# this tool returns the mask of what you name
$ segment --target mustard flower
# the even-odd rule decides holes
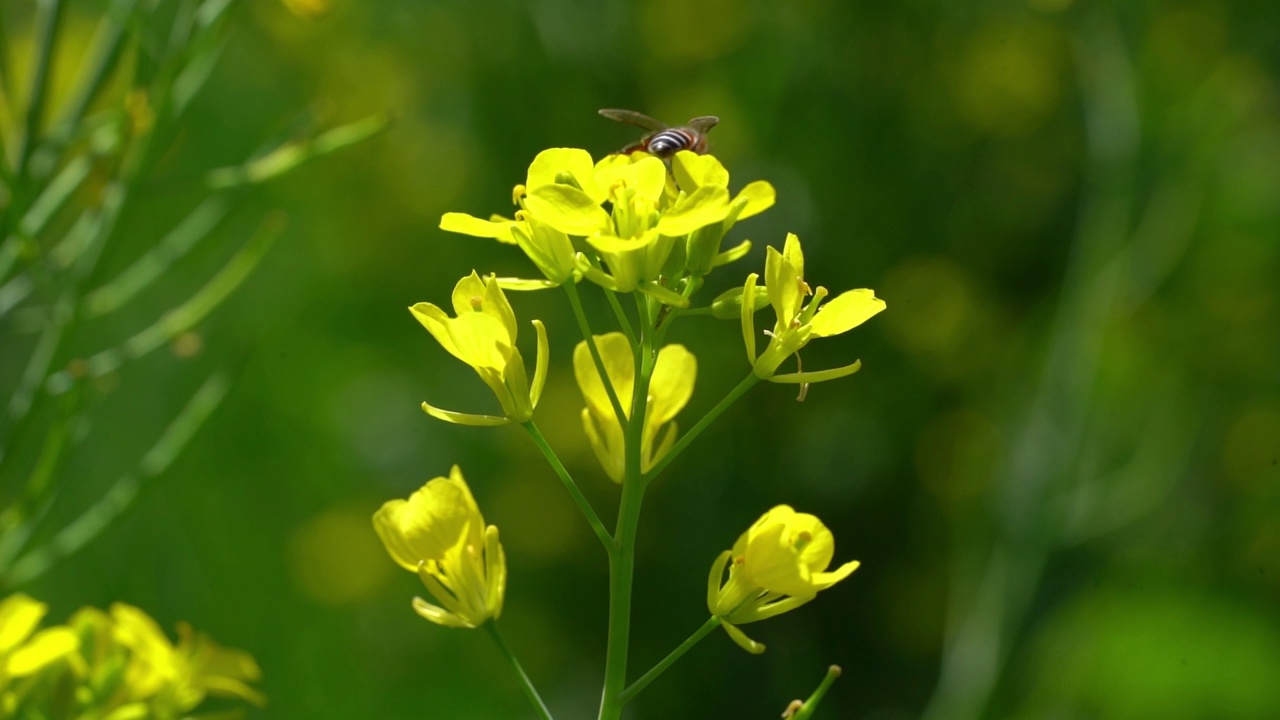
[[[545,383],[548,361],[548,346],[545,328],[539,320],[533,321],[537,334],[537,359],[531,388],[523,359],[516,345],[517,327],[514,313],[497,280],[491,276],[483,279],[474,271],[456,284],[452,297],[456,317],[450,318],[443,309],[424,301],[411,307],[411,313],[447,351],[473,368],[494,393],[504,412],[503,416],[480,415],[443,410],[424,402],[423,409],[433,417],[457,424],[487,426],[529,421]]]
[[[751,183],[738,198],[730,198],[727,174],[717,161],[686,159],[678,161],[684,184],[677,187],[662,160],[644,153],[608,156],[595,163],[584,149],[554,148],[540,152],[528,169],[526,182],[513,190],[513,199],[519,207],[513,220],[495,216],[486,220],[462,213],[447,213],[441,219],[441,229],[518,245],[542,272],[546,280],[498,279],[504,288],[521,290],[555,286],[584,277],[616,292],[643,291],[670,305],[686,306],[689,300],[662,282],[681,274],[690,242],[697,249],[696,275],[743,255],[750,246],[748,242],[727,253],[717,253],[722,236],[736,220],[759,212],[773,203],[773,188],[764,182]]]
[[[449,476],[432,479],[408,498],[388,501],[373,516],[374,528],[394,561],[405,569],[416,572],[439,605],[414,597],[413,609],[424,618],[447,627],[475,628],[501,614],[505,591],[506,573],[505,556],[496,526],[487,526],[458,467],[454,465]]]
[[[659,351],[651,377],[641,440],[641,471],[645,472],[668,451],[676,439],[678,429],[674,419],[691,397],[698,365],[695,357],[683,345],[666,345]],[[591,446],[608,476],[620,484],[625,476],[624,431],[613,410],[604,385],[584,340],[575,347],[574,358],[575,375],[586,404],[582,412],[582,421]],[[631,346],[625,335],[616,332],[594,337],[609,379],[625,412],[630,416],[635,369]]]
[[[260,670],[251,656],[243,651],[220,647],[205,635],[197,632],[185,623],[178,624],[180,642],[175,646],[150,616],[138,608],[122,603],[115,603],[110,607],[111,633],[114,642],[128,651],[128,663],[125,668],[124,681],[129,696],[146,700],[158,717],[179,717],[199,706],[208,695],[241,699],[256,705],[265,705],[265,698],[248,684],[261,678]]]
[[[752,653],[764,652],[764,646],[750,639],[736,626],[769,618],[796,608],[812,600],[818,593],[845,578],[860,565],[857,561],[847,562],[831,573],[826,571],[834,555],[834,537],[816,516],[795,512],[790,506],[780,505],[768,511],[739,537],[733,548],[720,554],[712,566],[708,581],[707,603],[711,613],[720,618],[728,634],[742,647]],[[728,579],[724,577],[728,565]]]
[[[65,625],[42,630],[13,652],[2,652],[5,679],[35,675],[51,667],[50,682],[22,682],[20,692],[0,692],[5,717],[21,708],[45,718],[54,708],[69,717],[146,718],[169,720],[186,717],[210,695],[237,698],[261,705],[266,699],[248,684],[259,679],[260,673],[251,656],[241,651],[222,648],[184,624],[179,627],[181,642],[175,647],[151,617],[133,606],[116,603],[108,614],[94,608],[83,608]],[[13,596],[0,604],[0,644],[9,649],[15,637],[30,633],[45,607],[25,596]]]
[[[28,677],[74,652],[78,646],[78,638],[66,627],[55,627],[37,631],[37,627],[47,611],[47,605],[20,592],[9,596],[0,602],[0,710],[16,700],[7,689],[12,679]]]
[[[694,275],[705,275],[714,268],[740,258],[750,250],[751,242],[745,241],[725,252],[720,251],[722,240],[737,221],[751,217],[771,207],[776,201],[776,191],[767,181],[753,181],[747,185],[727,204],[723,217],[696,230],[687,237],[685,266]],[[679,188],[688,193],[706,192],[707,188],[728,198],[729,173],[714,156],[681,151],[673,158],[671,167],[672,173]]]
[[[777,318],[765,351],[756,357],[754,310],[750,304],[742,304],[741,322],[748,358],[757,377],[775,382],[804,384],[829,380],[852,374],[860,368],[860,361],[838,368],[812,372],[801,371],[777,376],[776,371],[783,361],[803,348],[812,338],[838,335],[853,329],[884,309],[886,305],[868,289],[849,290],[824,304],[828,291],[820,286],[813,292],[804,279],[804,259],[799,239],[789,232],[782,253],[771,247],[767,248],[765,278],[768,297]],[[752,273],[744,285],[743,296],[753,297],[756,291],[757,275]],[[813,294],[812,300],[805,304],[804,299]]]
[[[576,252],[568,235],[562,231],[532,217],[521,208],[513,221],[496,215],[487,220],[458,212],[444,213],[439,227],[449,232],[493,239],[520,247],[546,277],[545,281],[510,278],[499,279],[500,284],[507,289],[529,290],[557,286],[571,280],[576,280],[577,270],[575,259]],[[513,201],[519,206],[530,189],[556,184],[557,178],[578,187],[594,188],[592,159],[584,149],[554,148],[540,152],[529,167],[526,184],[518,185],[513,189]]]

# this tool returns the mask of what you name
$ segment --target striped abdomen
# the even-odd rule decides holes
[[[701,154],[706,152],[706,140],[705,135],[687,128],[666,128],[648,136],[635,146],[628,148],[627,152],[635,150],[643,150],[659,158],[667,159],[682,150],[689,150]]]

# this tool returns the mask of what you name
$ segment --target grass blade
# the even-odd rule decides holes
[[[37,0],[36,39],[36,61],[33,68],[30,95],[25,119],[24,134],[19,148],[16,177],[19,184],[23,182],[27,172],[28,164],[38,138],[47,99],[53,56],[64,8],[62,0]]]
[[[49,182],[45,189],[32,203],[19,224],[19,232],[28,237],[35,237],[45,229],[52,218],[66,203],[89,175],[93,164],[91,158],[85,155],[79,155],[67,164],[64,169]]]
[[[127,22],[135,7],[137,0],[116,0],[108,8],[100,23],[93,42],[94,49],[85,66],[79,86],[60,124],[59,139],[64,141],[73,135],[88,109],[117,66],[123,46]]]
[[[287,142],[263,156],[239,166],[216,169],[210,172],[207,179],[208,186],[215,189],[222,189],[265,182],[288,173],[307,162],[364,141],[383,131],[388,125],[386,117],[374,115],[324,132],[314,138]]]
[[[143,483],[160,475],[169,467],[225,397],[230,387],[230,380],[226,371],[217,371],[208,378],[171,422],[154,445],[143,455],[135,470],[120,477],[104,495],[45,543],[21,556],[14,563],[4,583],[9,586],[17,586],[35,579],[97,537],[134,502]]]
[[[158,243],[149,251],[113,279],[87,295],[85,299],[85,318],[89,319],[110,313],[122,306],[160,277],[176,261],[184,256],[197,244],[211,233],[225,217],[229,209],[226,199],[211,196],[198,206]]]
[[[129,360],[138,358],[164,345],[180,334],[194,327],[219,305],[250,275],[284,227],[282,216],[272,216],[267,218],[252,238],[216,275],[185,302],[166,313],[151,325],[133,336],[119,346],[99,352],[89,358],[83,369],[90,377],[97,377],[116,370]],[[45,387],[52,394],[62,394],[73,386],[75,378],[67,369],[50,375]]]

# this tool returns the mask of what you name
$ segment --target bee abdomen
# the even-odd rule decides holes
[[[681,150],[689,149],[695,145],[699,139],[692,133],[681,128],[671,128],[654,133],[648,140],[648,153],[661,158],[668,158]]]

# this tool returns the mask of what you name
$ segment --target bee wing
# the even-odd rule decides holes
[[[701,116],[690,119],[687,126],[701,133],[706,133],[719,123],[720,119],[716,116]]]
[[[669,128],[667,125],[639,112],[621,109],[600,109],[598,114],[610,119],[642,128],[649,131],[658,131]]]

